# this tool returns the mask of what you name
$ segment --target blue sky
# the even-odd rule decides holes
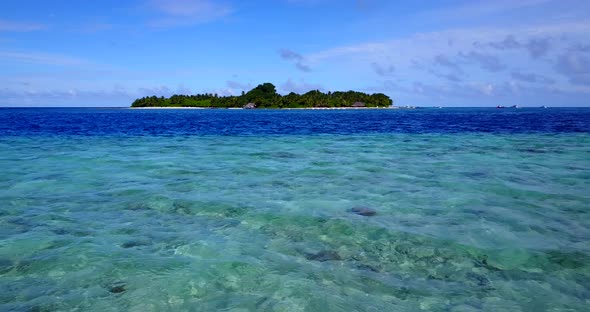
[[[490,106],[503,105],[540,106],[590,106],[590,1],[564,0],[427,1],[335,0],[276,0],[248,1],[226,0],[128,0],[74,1],[8,0],[0,2],[0,106],[129,106],[133,99],[143,96],[200,93],[237,94],[264,82],[274,82],[280,93],[305,92],[312,89],[328,90],[354,90],[385,93],[393,98],[396,105],[437,106]]]

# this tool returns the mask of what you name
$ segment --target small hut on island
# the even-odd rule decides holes
[[[254,103],[249,103],[245,105],[244,104],[243,109],[254,109],[256,108],[256,104]]]
[[[354,108],[362,108],[366,107],[365,103],[363,102],[356,102],[351,106]]]

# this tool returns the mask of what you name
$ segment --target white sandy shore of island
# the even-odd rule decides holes
[[[416,107],[399,107],[394,107],[335,107],[313,108],[257,108],[253,110],[257,110],[268,109],[277,110],[354,110],[373,109],[377,110],[378,109],[412,109]],[[190,110],[195,109],[199,110],[206,109],[238,109],[240,110],[245,108],[221,108],[199,107],[129,107],[129,109],[152,110],[173,110],[186,109]],[[248,108],[244,110],[249,110]]]

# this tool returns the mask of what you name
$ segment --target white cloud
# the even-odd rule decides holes
[[[444,31],[419,33],[403,38],[373,42],[367,42],[331,48],[302,56],[311,62],[316,63],[331,59],[354,56],[358,59],[372,59],[394,55],[396,60],[403,59],[408,62],[412,59],[428,56],[431,58],[437,55],[442,54],[465,52],[474,48],[474,43],[481,46],[481,42],[496,42],[504,40],[510,36],[518,39],[527,41],[534,38],[561,37],[565,35],[583,37],[590,31],[590,20],[589,22],[567,23],[548,25],[538,25],[521,27],[501,28],[483,28],[453,29]],[[449,41],[453,42],[452,46]]]
[[[557,77],[552,88],[567,92],[575,90],[584,91],[573,84],[584,84],[588,81],[584,75],[579,74],[579,68],[586,68],[586,59],[582,57],[566,58],[560,56],[573,45],[585,47],[590,45],[590,39],[586,36],[590,31],[590,22],[581,21],[577,22],[523,26],[517,27],[452,29],[443,31],[419,33],[391,40],[367,42],[330,48],[300,56],[319,71],[327,71],[331,68],[346,68],[348,74],[367,79],[385,79],[375,71],[375,64],[395,64],[395,72],[393,76],[399,78],[396,82],[408,88],[417,80],[432,87],[421,89],[433,91],[446,88],[455,89],[452,85],[461,84],[474,92],[469,94],[453,93],[458,96],[467,96],[475,94],[495,96],[510,88],[499,88],[500,83],[509,85],[515,78],[510,74],[522,68],[535,71],[537,75],[547,77]],[[578,71],[577,76],[567,78],[556,73],[555,64],[558,60],[562,63],[557,68],[561,69],[561,73]],[[540,87],[549,88],[546,82],[539,79],[530,82],[523,88]],[[422,65],[416,67],[417,61]]]

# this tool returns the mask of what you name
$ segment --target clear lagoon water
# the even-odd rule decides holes
[[[590,109],[465,109],[298,111],[75,109],[0,109],[0,311],[490,311],[587,311],[590,304]],[[366,207],[376,212],[372,217],[353,213],[354,207]]]

